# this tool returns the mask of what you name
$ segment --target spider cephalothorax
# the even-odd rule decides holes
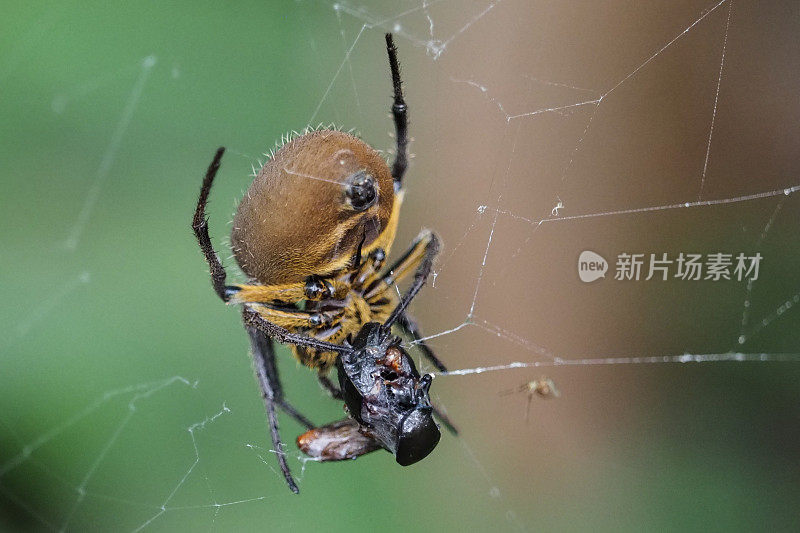
[[[403,195],[402,182],[407,164],[407,119],[395,49],[390,33],[386,37],[394,91],[393,111],[398,149],[391,170],[377,151],[353,135],[335,130],[309,131],[283,145],[261,169],[236,211],[231,238],[234,254],[249,283],[225,285],[226,273],[211,243],[204,209],[224,151],[220,147],[206,173],[192,226],[211,271],[212,284],[218,296],[229,304],[242,304],[243,320],[251,340],[257,377],[262,388],[278,461],[291,490],[299,492],[287,466],[277,426],[276,405],[310,430],[298,439],[300,449],[321,461],[353,458],[381,447],[391,452],[402,465],[412,464],[429,454],[439,441],[439,430],[431,415],[436,414],[453,431],[452,425],[431,406],[428,396],[431,375],[420,376],[411,359],[391,332],[393,325],[414,339],[425,357],[439,370],[446,369],[427,346],[406,309],[429,275],[439,240],[427,229],[393,265],[381,273],[395,236]],[[317,370],[320,382],[334,397],[345,401],[352,418],[317,428],[284,398],[274,358],[273,339],[290,345],[299,362]],[[415,271],[413,284],[401,298],[396,289],[396,283]],[[337,364],[340,388],[334,385],[326,375]]]

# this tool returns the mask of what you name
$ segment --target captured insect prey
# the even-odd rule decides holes
[[[210,269],[212,285],[217,295],[227,304],[241,304],[243,321],[251,342],[256,375],[264,397],[271,436],[280,468],[292,492],[300,492],[287,464],[275,409],[281,409],[309,430],[296,440],[301,451],[320,461],[351,459],[381,448],[391,452],[400,465],[410,465],[426,457],[441,439],[435,416],[454,434],[453,424],[430,403],[431,374],[421,375],[393,329],[413,340],[424,357],[440,372],[447,369],[427,345],[407,308],[429,276],[440,243],[434,233],[425,229],[395,262],[382,271],[395,237],[404,193],[403,180],[408,161],[407,106],[404,100],[396,51],[391,33],[385,35],[394,95],[392,111],[396,133],[396,154],[391,168],[377,151],[352,134],[330,129],[306,131],[280,147],[258,173],[238,207],[231,232],[232,253],[249,282],[226,286],[226,272],[211,243],[205,206],[225,149],[220,148],[209,166],[202,185],[192,227]],[[319,382],[333,398],[343,402],[350,417],[318,428],[285,398],[278,373],[273,341],[288,344],[298,362],[316,371]],[[413,273],[412,283],[401,297],[395,286]],[[327,375],[336,367],[338,386]]]

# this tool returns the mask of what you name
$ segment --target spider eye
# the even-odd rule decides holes
[[[363,170],[359,170],[347,178],[345,191],[350,205],[355,211],[364,211],[376,203],[378,196],[378,192],[375,180],[372,176]]]

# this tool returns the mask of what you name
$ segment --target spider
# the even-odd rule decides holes
[[[528,421],[531,404],[534,394],[537,394],[541,397],[546,399],[551,398],[556,398],[560,397],[560,393],[552,379],[546,376],[542,377],[522,384],[515,388],[499,392],[500,396],[503,396],[515,393],[526,392],[528,400],[527,403],[525,420]]]
[[[416,323],[405,310],[426,281],[439,248],[438,237],[425,229],[395,263],[380,273],[395,237],[404,191],[402,187],[408,159],[407,106],[404,100],[396,49],[391,34],[385,34],[394,95],[392,112],[396,133],[396,153],[391,169],[377,151],[355,136],[331,129],[304,132],[279,148],[259,172],[238,207],[234,218],[231,241],[235,259],[250,283],[226,285],[226,272],[211,243],[205,206],[225,148],[218,148],[204,178],[191,226],[210,269],[212,285],[217,295],[227,304],[242,304],[242,320],[250,339],[256,375],[264,397],[271,435],[279,465],[290,490],[300,492],[287,464],[276,417],[278,407],[309,429],[296,440],[301,451],[320,461],[351,459],[383,447],[394,455],[399,465],[413,464],[429,454],[441,438],[433,414],[455,435],[453,424],[429,403],[430,374],[421,376],[392,327],[413,338],[428,361],[441,372],[447,369],[424,341]],[[273,340],[289,345],[297,361],[317,371],[319,382],[333,398],[343,400],[350,417],[318,428],[285,399],[275,360]],[[414,271],[413,282],[401,298],[394,285]],[[336,366],[338,387],[326,376]]]

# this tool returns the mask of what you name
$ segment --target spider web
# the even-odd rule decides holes
[[[0,58],[0,81],[26,114],[4,107],[20,134],[8,144],[10,193],[4,228],[31,219],[25,205],[35,205],[46,224],[11,233],[3,246],[14,272],[2,273],[6,286],[25,289],[9,295],[4,317],[4,400],[0,484],[8,527],[52,529],[246,529],[260,523],[309,528],[323,519],[342,529],[369,528],[372,521],[352,516],[355,499],[363,509],[375,509],[390,529],[478,526],[508,529],[632,528],[709,524],[796,527],[798,403],[800,268],[797,241],[799,197],[796,8],[735,0],[637,4],[420,1],[399,3],[299,2],[250,13],[254,18],[286,16],[298,33],[286,43],[263,33],[252,20],[226,11],[219,28],[204,20],[177,25],[176,35],[207,34],[203,62],[154,26],[147,48],[132,46],[106,62],[84,45],[58,57],[78,70],[70,77],[56,69],[53,83],[34,68],[69,29],[69,13],[56,10],[21,17]],[[434,397],[462,429],[459,438],[446,436],[434,455],[415,468],[399,470],[385,454],[374,454],[351,464],[317,465],[287,447],[303,494],[289,496],[275,463],[235,313],[224,312],[207,289],[186,223],[201,172],[215,142],[230,145],[212,210],[212,234],[223,244],[231,198],[247,186],[247,175],[282,129],[334,121],[392,155],[382,32],[395,32],[411,114],[412,162],[396,254],[425,226],[437,230],[445,245],[430,282],[412,307],[430,344],[452,370],[434,380]],[[760,253],[764,259],[757,280],[614,280],[615,257],[620,253]],[[342,416],[304,370],[281,363],[289,398],[317,422]],[[562,393],[552,402],[533,398],[530,422],[525,422],[525,394],[500,394],[546,374]],[[610,262],[606,278],[585,285],[577,277],[578,255],[593,250]],[[46,152],[64,160],[56,175],[29,167]],[[282,435],[289,444],[300,428],[282,417]],[[103,13],[84,26],[91,31],[119,14]],[[208,76],[217,81],[194,94],[191,89]],[[307,58],[306,70],[293,68],[293,57]],[[158,121],[159,115],[181,117],[174,125]],[[266,100],[264,85],[281,87]],[[237,30],[242,46],[226,42]]]

